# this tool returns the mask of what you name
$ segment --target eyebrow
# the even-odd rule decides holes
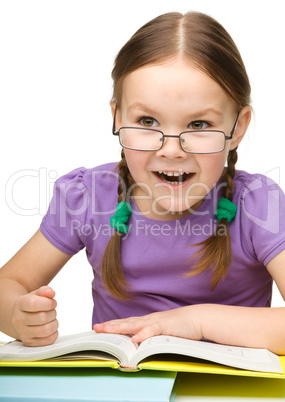
[[[207,108],[203,110],[198,110],[193,112],[193,115],[204,115],[209,113],[214,114],[218,116],[219,116],[219,117],[224,115],[223,111],[217,109],[213,107],[208,107],[210,108]]]
[[[147,113],[152,114],[150,113],[155,113],[155,110],[150,108],[146,105],[142,103],[138,102],[136,102],[127,107],[127,113],[129,113],[136,109],[138,109],[142,110]]]
[[[190,115],[202,116],[210,113],[213,114],[218,115],[216,116],[220,117],[224,115],[223,111],[220,110],[213,107],[211,107],[200,110],[189,111],[189,115],[192,114]],[[127,107],[127,113],[131,113],[133,110],[138,109],[143,110],[144,112],[149,114],[156,113],[155,109],[150,108],[146,105],[142,103],[138,102],[136,102]]]

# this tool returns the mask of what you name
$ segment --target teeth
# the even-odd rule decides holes
[[[174,176],[176,177],[181,176],[186,172],[171,172],[159,171],[160,174],[163,174],[170,177]]]
[[[191,173],[189,172],[172,172],[158,171],[159,174],[163,174],[165,177],[163,178],[164,182],[168,183],[172,185],[178,185],[182,183],[182,177],[184,173],[188,175]],[[165,179],[168,177],[177,177],[177,180],[179,181],[169,180]],[[180,178],[181,175],[181,180]],[[191,175],[192,177],[192,174]],[[187,180],[187,177],[186,178]]]

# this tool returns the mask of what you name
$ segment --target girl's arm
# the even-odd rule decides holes
[[[32,238],[19,250],[17,254],[0,269],[0,330],[10,336],[20,340],[28,346],[35,346],[46,345],[54,342],[58,335],[58,323],[56,319],[56,302],[54,299],[55,293],[50,287],[46,286],[60,270],[71,257],[58,249],[49,242],[42,233],[38,230]]]
[[[205,338],[218,343],[238,346],[262,348],[266,348],[277,354],[285,354],[285,308],[258,308],[231,306],[212,304],[201,304],[199,305],[188,306],[168,311],[155,313],[141,317],[136,317],[120,320],[114,320],[101,324],[96,324],[94,328],[96,332],[108,332],[115,333],[134,334],[132,340],[135,342],[140,342],[148,337],[162,334],[182,337],[199,340]],[[285,249],[273,259],[269,263],[267,268],[275,281],[283,297],[285,296]]]

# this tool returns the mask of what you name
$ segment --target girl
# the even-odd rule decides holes
[[[272,280],[276,281],[281,293],[285,296],[285,277],[282,269],[285,259],[285,219],[285,198],[279,187],[262,176],[235,170],[237,147],[245,134],[251,118],[249,81],[240,54],[227,32],[214,19],[199,13],[169,13],[161,16],[143,26],[126,44],[118,54],[113,71],[114,92],[111,104],[113,116],[113,135],[118,136],[122,149],[122,161],[90,169],[79,168],[56,181],[54,197],[39,229],[32,238],[0,271],[0,300],[1,330],[31,346],[45,345],[54,342],[58,335],[55,294],[48,284],[70,258],[82,248],[86,248],[87,257],[94,271],[93,292],[94,305],[93,322],[96,332],[133,334],[132,340],[137,343],[152,335],[166,334],[195,339],[205,338],[224,344],[267,348],[279,354],[285,353],[284,308],[270,308]]]

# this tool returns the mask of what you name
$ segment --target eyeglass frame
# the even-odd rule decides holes
[[[149,128],[139,127],[131,127],[125,126],[121,127],[116,132],[115,122],[117,109],[117,105],[114,112],[112,131],[112,134],[119,137],[120,145],[124,148],[136,151],[145,152],[154,152],[160,150],[163,146],[165,142],[165,138],[175,138],[179,139],[179,143],[182,150],[187,153],[194,154],[209,154],[220,153],[225,149],[226,141],[232,139],[236,129],[239,117],[240,112],[238,112],[234,125],[228,137],[223,131],[219,130],[187,130],[182,132],[178,135],[166,135],[160,130],[153,129]],[[204,131],[213,132],[218,132],[223,134],[225,138],[224,145],[223,149],[218,151],[210,152],[198,152],[186,151],[182,146],[181,139],[181,135],[188,132],[193,133],[206,132]],[[144,130],[161,133],[162,137],[162,143],[160,148],[151,150],[141,149],[136,149],[125,146],[121,144],[120,138],[120,129],[131,129]]]

